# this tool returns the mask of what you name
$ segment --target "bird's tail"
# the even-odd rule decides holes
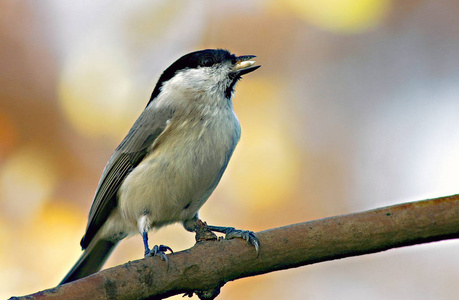
[[[60,285],[82,278],[97,272],[101,269],[108,257],[114,249],[118,243],[96,238],[90,243],[76,263],[60,283]]]

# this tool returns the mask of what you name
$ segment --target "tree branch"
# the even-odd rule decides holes
[[[248,246],[241,239],[201,242],[189,249],[168,256],[169,260],[168,265],[157,257],[142,259],[102,271],[86,278],[31,295],[11,299],[53,299],[57,298],[72,299],[158,299],[182,293],[190,294],[197,291],[201,298],[213,298],[218,294],[220,289],[226,282],[245,277],[347,257],[378,252],[393,248],[459,237],[459,194],[435,199],[403,204],[357,213],[312,221],[268,230],[257,233],[260,240],[260,250],[258,258],[254,247]]]

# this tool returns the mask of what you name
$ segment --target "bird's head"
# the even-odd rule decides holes
[[[256,56],[251,55],[237,56],[226,50],[218,49],[207,49],[190,53],[183,56],[176,61],[163,72],[151,96],[150,103],[163,92],[170,93],[173,89],[175,92],[204,93],[210,93],[216,96],[230,99],[236,83],[242,76],[259,68],[259,65],[255,66],[255,61],[251,60]]]

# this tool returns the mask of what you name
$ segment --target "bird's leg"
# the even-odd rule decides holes
[[[148,239],[148,230],[149,228],[148,223],[149,225],[148,215],[143,215],[140,219],[139,217],[138,223],[139,229],[142,235],[145,251],[145,257],[158,256],[163,260],[167,262],[168,261],[165,252],[169,250],[173,253],[172,249],[170,247],[163,245],[156,245],[151,249],[149,248]]]
[[[142,235],[144,244],[145,252],[144,256],[147,257],[148,254],[149,256],[150,251],[148,243],[148,234],[147,232],[143,232]]]

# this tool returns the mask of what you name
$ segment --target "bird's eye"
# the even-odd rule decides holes
[[[205,67],[209,67],[213,65],[214,63],[213,59],[209,57],[205,57],[207,58],[203,58],[201,62],[201,65]]]

